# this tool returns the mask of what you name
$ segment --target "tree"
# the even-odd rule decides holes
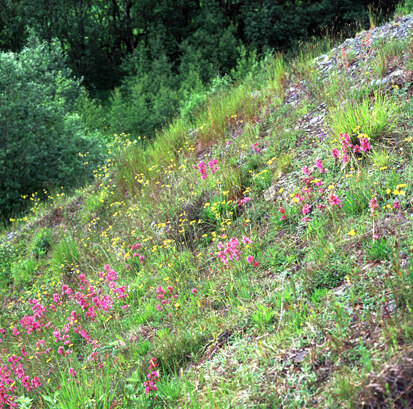
[[[30,194],[45,187],[61,186],[73,186],[91,175],[91,167],[101,159],[101,146],[96,137],[89,135],[74,110],[76,100],[82,92],[79,82],[72,79],[70,70],[66,67],[63,51],[58,43],[53,41],[50,45],[31,39],[30,44],[19,53],[7,52],[0,52],[0,214],[6,216],[22,207],[22,195]],[[85,159],[78,154],[88,152],[89,167],[84,166]]]

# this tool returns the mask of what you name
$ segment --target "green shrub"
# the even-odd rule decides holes
[[[46,229],[41,229],[36,235],[32,243],[32,254],[37,258],[38,258],[46,254],[46,253],[50,247],[51,243],[51,235],[50,230]]]
[[[0,127],[2,134],[0,146],[0,214],[6,217],[13,212],[20,210],[24,207],[22,195],[29,195],[46,187],[78,185],[91,176],[93,169],[102,158],[102,147],[96,134],[88,134],[79,116],[74,113],[75,103],[82,91],[78,81],[71,78],[71,72],[66,68],[64,54],[60,46],[55,43],[49,45],[33,39],[20,53],[0,52]]]

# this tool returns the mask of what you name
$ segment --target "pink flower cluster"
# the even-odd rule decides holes
[[[7,360],[8,366],[2,364],[0,367],[0,407],[16,408],[18,406],[14,401],[13,393],[17,387],[17,383],[25,390],[29,392],[34,389],[40,388],[42,384],[37,376],[30,378],[26,373],[21,362],[27,361],[21,356],[11,355]],[[14,375],[15,380],[11,377]]]
[[[241,251],[239,247],[239,240],[233,237],[229,240],[225,246],[222,242],[219,242],[217,246],[220,251],[218,252],[217,256],[221,261],[222,263],[226,265],[231,260],[239,260],[241,253]]]
[[[172,301],[177,298],[178,298],[178,294],[176,292],[174,295],[174,291],[173,287],[168,285],[165,291],[162,286],[159,285],[156,290],[156,299],[161,300],[161,304],[156,305],[156,310],[161,311],[167,307],[172,305]],[[169,314],[168,312],[168,317],[172,317],[172,312],[170,312]]]
[[[321,160],[319,159],[317,159],[315,163],[315,166],[319,169],[320,173],[326,173],[327,171],[322,164]]]
[[[144,263],[145,257],[137,252],[133,253],[133,255],[134,259],[136,257],[138,258],[140,263]],[[139,242],[139,238],[137,242],[137,243],[134,244],[129,246],[131,250],[135,251],[143,245]]]
[[[354,154],[361,152],[366,152],[372,149],[368,141],[367,137],[361,136],[359,137],[360,145],[356,144],[355,145],[351,144],[350,136],[346,133],[340,133],[341,151],[342,155],[341,158],[345,164],[349,159],[348,155],[350,148]],[[331,153],[332,153],[333,158],[339,160],[340,158],[340,151],[337,149],[332,149]]]
[[[370,200],[369,201],[369,207],[371,214],[371,216],[373,216],[375,215],[375,211],[378,207],[378,203],[376,197],[374,197]]]
[[[207,166],[204,161],[200,161],[197,166],[193,165],[193,169],[197,167],[201,175],[201,177],[203,180],[207,179]],[[220,168],[215,165],[218,163],[217,159],[214,159],[208,162],[208,169],[209,167],[211,173],[214,173]]]
[[[248,202],[252,199],[249,197],[245,197],[241,199],[238,202],[238,206],[241,206],[243,204],[249,203]]]
[[[341,199],[336,195],[335,194],[331,194],[328,199],[329,204],[332,206],[338,206],[336,207],[340,208],[342,207],[341,203]]]
[[[260,152],[259,144],[257,143],[253,143],[255,144],[251,144],[253,145],[251,146],[253,150],[257,153]]]
[[[151,391],[155,392],[157,391],[157,387],[156,383],[159,379],[159,371],[154,369],[158,367],[158,365],[155,358],[152,358],[149,364],[147,378],[148,380],[144,382],[144,390],[146,395],[148,395]],[[154,397],[155,401],[156,397]]]
[[[0,327],[0,343],[4,346],[1,351],[3,356],[9,356],[8,360],[0,365],[0,407],[16,407],[14,400],[15,387],[18,387],[20,392],[21,387],[28,391],[41,388],[43,384],[38,376],[31,376],[33,363],[40,360],[41,356],[50,355],[55,350],[60,355],[67,360],[70,379],[76,377],[76,371],[70,364],[73,351],[70,347],[81,339],[84,343],[82,355],[87,354],[86,345],[90,344],[90,361],[96,361],[99,340],[93,339],[82,323],[86,321],[96,321],[97,314],[104,315],[111,310],[111,318],[115,318],[117,313],[112,311],[116,305],[125,310],[124,300],[128,295],[125,286],[117,284],[119,278],[116,272],[106,265],[104,271],[98,274],[104,280],[101,288],[91,285],[83,273],[78,275],[77,288],[72,288],[64,283],[61,288],[61,292],[52,294],[48,308],[36,299],[28,299],[27,304],[31,312],[27,312],[24,316],[16,321],[16,325],[10,325],[9,330]],[[32,356],[28,357],[24,344],[27,343]]]
[[[303,166],[301,169],[305,176],[303,180],[304,184],[301,188],[301,191],[291,196],[293,203],[299,205],[303,216],[300,222],[306,223],[310,221],[309,215],[312,211],[313,207],[310,203],[318,202],[316,208],[323,211],[326,207],[326,205],[320,202],[322,196],[325,192],[325,188],[322,187],[324,181],[316,179],[311,173],[309,166]],[[336,195],[332,193],[326,199],[333,210],[334,207],[341,208],[341,199]],[[327,172],[320,159],[316,159],[315,166],[322,174]],[[278,211],[281,216],[279,221],[283,221],[287,219],[285,207],[279,206]],[[313,184],[319,188],[318,190],[310,186]],[[318,195],[314,195],[314,192],[318,192]]]
[[[279,206],[278,211],[281,215],[280,220],[282,221],[286,219],[287,219],[287,217],[285,213],[286,213],[285,209],[283,207],[280,207]]]
[[[217,256],[225,266],[227,264],[232,260],[239,260],[242,253],[242,249],[240,247],[240,243],[237,238],[232,237],[225,246],[222,242],[217,243],[218,250],[220,250],[217,254]],[[243,237],[242,242],[245,245],[250,244],[251,240],[247,237]],[[252,256],[247,256],[247,263],[253,263],[254,260]]]
[[[132,245],[129,245],[129,248],[132,252],[132,257],[133,259],[137,259],[141,264],[143,264],[145,260],[145,256],[136,251],[137,250],[143,245],[139,242],[139,238],[138,238],[136,243]],[[129,254],[125,254],[123,250],[119,248],[119,253],[123,256],[125,261],[131,259],[131,257]],[[126,264],[126,269],[131,269],[130,265]]]

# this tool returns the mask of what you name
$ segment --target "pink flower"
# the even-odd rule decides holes
[[[309,221],[309,217],[306,216],[302,218],[302,222],[305,223],[307,223]]]
[[[375,197],[370,200],[369,201],[369,207],[372,213],[374,213],[374,210],[378,208],[378,206],[377,199]]]
[[[39,379],[38,377],[33,377],[31,381],[31,386],[34,388],[38,388],[38,387],[42,386],[42,384]]]
[[[249,255],[248,257],[247,255],[247,261],[248,263],[252,263],[254,260],[253,256]]]
[[[332,149],[332,151],[331,152],[334,159],[339,159],[339,153],[338,149]]]
[[[348,156],[347,154],[343,154],[342,159],[344,163],[348,162],[349,161]]]
[[[353,146],[353,152],[354,154],[359,152],[360,150],[359,144],[358,146],[357,144]]]
[[[198,169],[201,175],[201,177],[204,181],[207,178],[206,167],[205,163],[206,162],[202,161],[198,163]]]
[[[400,202],[398,200],[394,200],[392,205],[393,209],[398,209],[400,206]]]
[[[309,175],[310,171],[309,173],[309,170],[307,166],[305,166],[302,168],[302,172],[306,175]]]
[[[371,149],[371,147],[367,139],[368,138],[360,138],[361,149],[363,152],[367,152],[366,151]]]
[[[254,151],[258,153],[260,150],[259,146],[258,148],[259,144],[258,143],[254,143],[253,145],[252,143],[252,147]]]
[[[282,215],[280,219],[282,221],[286,219],[287,218],[286,215]]]
[[[321,160],[319,159],[317,159],[315,163],[315,166],[319,169],[320,173],[326,173],[327,171],[323,166]]]
[[[238,249],[239,243],[239,242],[236,238],[232,237],[228,242],[226,246],[224,246],[220,241],[217,246],[220,251],[218,252],[217,256],[221,261],[224,264],[228,264],[229,261],[234,259],[235,260],[239,260],[241,252],[239,248]]]
[[[210,169],[211,173],[215,173],[219,168],[214,166],[216,165],[218,161],[215,159],[212,160],[208,162],[208,166]]]
[[[245,237],[244,236],[242,240],[244,244],[249,244],[253,242],[249,239],[250,238]]]
[[[302,211],[303,215],[305,215],[309,213],[311,208],[308,204],[304,204]]]
[[[192,288],[191,291],[194,295],[195,294],[198,292],[195,288]]]
[[[285,214],[285,209],[283,207],[279,207],[278,209],[279,213],[284,214]]]
[[[337,205],[335,206],[341,207],[340,202],[341,204],[341,199],[339,199],[337,195],[333,194],[332,193],[328,199],[329,202],[332,206]]]
[[[72,368],[69,368],[69,372],[71,377],[74,377],[75,376],[77,372]]]
[[[252,199],[249,197],[245,197],[238,202],[238,206],[241,206],[243,204],[249,203],[248,202]]]
[[[346,133],[340,133],[341,143],[344,150],[345,151],[347,147],[351,146],[350,141],[350,136]]]

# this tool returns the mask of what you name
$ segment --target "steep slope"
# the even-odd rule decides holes
[[[192,123],[179,117],[150,144],[143,140],[132,142],[124,135],[117,136],[111,150],[112,158],[96,174],[96,183],[69,198],[56,193],[48,204],[35,204],[32,215],[15,222],[2,245],[0,320],[2,363],[0,371],[0,401],[4,407],[63,408],[127,408],[146,407],[191,408],[272,407],[276,408],[325,407],[407,408],[413,405],[412,307],[413,253],[412,164],[413,16],[407,16],[357,36],[318,58],[309,49],[292,62],[278,56],[264,61],[258,71],[243,82],[211,97],[206,106],[194,114]]]

